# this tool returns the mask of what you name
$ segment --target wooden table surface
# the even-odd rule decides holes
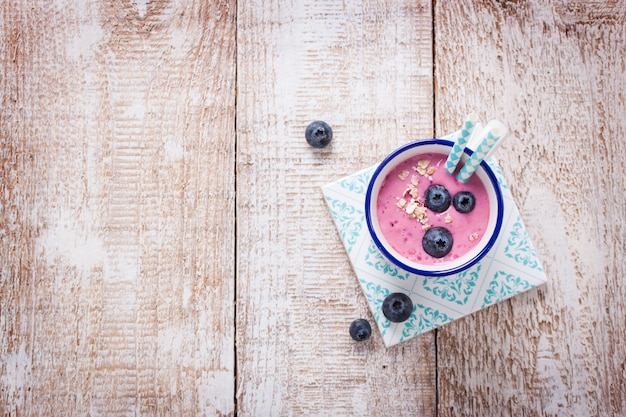
[[[626,416],[626,249],[626,5],[621,1],[573,1],[275,0],[271,1],[147,0],[2,0],[0,6],[0,414],[6,416],[240,415],[245,416]],[[512,134],[497,155],[548,277],[548,284],[387,349],[376,329],[369,341],[357,344],[347,335],[351,321],[362,316],[374,322],[321,194],[320,186],[373,164],[401,144],[454,131],[470,111],[506,122]],[[331,146],[321,150],[307,146],[303,130],[314,119],[327,120],[336,134]]]

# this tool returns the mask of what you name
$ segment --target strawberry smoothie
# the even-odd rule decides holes
[[[444,168],[447,155],[432,153],[424,153],[408,159],[392,169],[382,182],[376,205],[377,216],[382,234],[392,247],[401,255],[414,262],[427,265],[434,265],[454,260],[464,255],[477,245],[485,232],[489,221],[489,203],[487,191],[478,176],[474,175],[465,183],[457,182],[456,173],[449,175]],[[425,202],[427,190],[432,185],[443,186],[449,193],[449,199],[460,192],[470,192],[475,200],[471,211],[464,213],[458,210],[456,204],[451,202],[445,210],[438,212],[431,209],[432,205]],[[430,228],[445,228],[452,237],[451,248],[444,256],[435,257],[425,252],[423,245],[424,235]]]

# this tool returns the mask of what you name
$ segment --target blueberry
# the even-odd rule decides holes
[[[307,142],[313,147],[318,148],[322,148],[326,146],[331,142],[333,135],[331,127],[327,123],[323,121],[314,121],[308,125],[305,132],[305,137]]]
[[[382,306],[382,311],[385,317],[390,321],[399,323],[407,320],[413,312],[413,303],[409,296],[403,293],[392,293],[384,299]]]
[[[427,188],[425,193],[424,200],[426,207],[435,212],[441,213],[448,209],[450,205],[451,201],[451,197],[449,191],[444,187],[440,185],[432,185]]]
[[[463,213],[469,213],[474,209],[475,205],[475,197],[471,192],[467,191],[460,191],[454,195],[453,200],[453,205],[458,212]]]
[[[453,244],[453,237],[447,229],[442,227],[431,227],[425,234],[422,240],[422,246],[426,253],[436,258],[440,258],[445,256],[451,251]]]
[[[370,338],[372,332],[370,323],[365,319],[357,319],[352,322],[349,329],[350,336],[356,341],[364,341]]]

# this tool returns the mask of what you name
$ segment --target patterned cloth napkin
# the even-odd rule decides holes
[[[545,283],[547,279],[509,189],[495,160],[491,158],[488,162],[493,169],[501,187],[504,201],[504,216],[500,236],[488,254],[479,262],[469,269],[455,275],[439,277],[427,277],[409,273],[387,260],[379,251],[371,238],[365,221],[364,208],[365,195],[371,176],[377,166],[373,166],[323,186],[322,191],[351,263],[387,347],[394,345]],[[411,296],[415,309],[407,321],[400,323],[391,323],[382,313],[382,303],[386,296],[394,292],[403,292]],[[453,141],[460,137],[460,131],[441,138]]]

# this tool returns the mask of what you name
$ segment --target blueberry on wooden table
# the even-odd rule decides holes
[[[333,133],[331,128],[326,122],[322,121],[314,121],[308,125],[305,132],[305,137],[310,146],[317,148],[322,148],[328,145],[331,141],[333,137]]]
[[[392,322],[400,323],[406,321],[411,316],[413,309],[413,303],[409,296],[403,293],[393,293],[389,295],[383,300],[382,309],[383,315]]]
[[[357,319],[352,322],[349,329],[350,336],[356,341],[364,341],[368,339],[371,335],[372,331],[370,323],[365,319]]]

